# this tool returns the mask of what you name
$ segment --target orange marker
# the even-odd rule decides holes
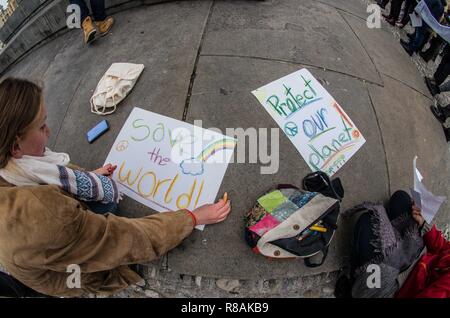
[[[223,197],[224,203],[227,203],[227,196],[228,198],[227,192],[225,192]]]

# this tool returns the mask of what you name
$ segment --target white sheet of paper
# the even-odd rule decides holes
[[[132,111],[118,135],[105,162],[118,165],[113,177],[122,192],[133,199],[159,212],[180,210],[185,209],[193,210],[201,205],[214,202],[236,145],[236,139],[171,118],[135,107]],[[199,230],[205,226],[198,226]]]
[[[252,92],[264,108],[274,119],[302,156],[312,171],[322,170],[330,176],[337,172],[359,149],[366,142],[360,131],[341,107],[307,69],[302,69],[259,88]]]
[[[413,160],[414,178],[414,190],[416,193],[412,192],[413,198],[417,205],[421,207],[422,214],[427,223],[431,224],[432,221],[436,215],[440,207],[447,197],[443,196],[437,196],[433,195],[430,191],[428,191],[422,182],[423,178],[417,167],[416,163],[417,159],[417,155]]]
[[[410,189],[411,195],[414,202],[416,206],[420,209],[422,208],[421,205],[421,198],[420,193],[411,188]]]

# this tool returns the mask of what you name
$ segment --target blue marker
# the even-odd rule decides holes
[[[91,143],[107,131],[109,130],[109,125],[107,121],[105,120],[104,120],[99,123],[87,133],[87,139],[89,143]]]

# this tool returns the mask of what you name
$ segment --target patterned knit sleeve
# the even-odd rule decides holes
[[[105,176],[91,172],[77,170],[73,170],[64,166],[58,166],[60,187],[66,192],[70,193],[80,200],[87,201],[98,201],[104,203],[118,203],[121,198],[121,195],[118,189],[115,181]]]

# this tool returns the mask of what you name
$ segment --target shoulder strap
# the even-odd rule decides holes
[[[322,254],[322,258],[320,262],[318,263],[312,263],[311,261],[311,257],[305,258],[304,261],[305,266],[312,268],[318,267],[321,266],[324,262],[328,254],[328,246],[321,250]]]
[[[334,184],[331,180],[328,175],[321,171],[316,171],[305,176],[303,180],[303,188],[308,191],[321,192],[330,192],[331,196],[340,201],[342,201],[343,195],[343,190],[341,185],[339,179],[334,180],[340,185],[341,195],[339,195],[336,189]]]

